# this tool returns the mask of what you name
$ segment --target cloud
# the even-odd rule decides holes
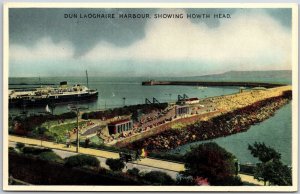
[[[25,73],[35,75],[37,71],[46,75],[48,70],[51,75],[59,69],[63,69],[63,72],[76,72],[78,68],[87,69],[91,68],[93,72],[98,72],[105,75],[109,72],[111,74],[118,74],[118,72],[132,72],[141,75],[147,74],[160,75],[174,74],[179,75],[198,75],[217,72],[224,72],[230,70],[270,70],[291,69],[291,31],[275,19],[265,12],[256,10],[250,11],[237,11],[231,15],[231,19],[220,19],[220,25],[217,27],[209,27],[204,22],[194,23],[185,18],[181,19],[151,19],[147,21],[144,38],[137,40],[130,45],[121,47],[106,41],[102,41],[85,53],[79,57],[75,57],[75,48],[72,42],[64,41],[53,42],[52,37],[45,37],[36,41],[32,46],[28,46],[16,44],[10,44],[10,74],[21,75]],[[177,13],[184,14],[185,10],[175,9],[168,9],[168,13]],[[166,9],[158,11],[158,13],[166,13]],[[153,64],[158,64],[160,68],[153,67]],[[36,70],[28,70],[34,66]],[[96,31],[94,36],[97,36]]]
[[[102,41],[90,51],[82,57],[87,61],[110,60],[122,60],[126,59],[142,61],[183,61],[187,60],[198,61],[206,64],[210,64],[234,67],[249,67],[266,66],[279,69],[286,69],[291,67],[291,32],[265,12],[249,11],[251,12],[237,12],[231,16],[231,19],[221,19],[219,28],[209,28],[205,23],[196,24],[187,19],[150,19],[146,26],[146,33],[145,38],[132,44],[128,47],[117,47],[110,43]],[[173,13],[184,13],[184,11],[176,9]]]
[[[74,50],[72,45],[71,43],[66,41],[62,41],[57,43],[54,43],[52,39],[50,37],[46,37],[39,40],[31,47],[27,47],[22,45],[12,44],[10,46],[10,60],[15,61],[33,62],[37,61],[50,60],[61,60],[68,59],[72,58],[74,54]]]

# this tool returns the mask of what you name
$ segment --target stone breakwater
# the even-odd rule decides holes
[[[272,89],[262,90],[252,90],[241,93],[223,96],[208,98],[207,101],[214,103],[216,107],[224,113],[248,106],[259,101],[260,101],[273,97],[282,96],[284,92],[287,92],[292,90],[291,86],[282,86],[284,87],[270,88]]]
[[[144,148],[150,151],[163,151],[173,149],[179,146],[192,142],[211,139],[226,136],[237,133],[247,131],[250,127],[250,126],[261,122],[274,115],[274,112],[289,102],[292,96],[291,90],[282,87],[275,89],[270,89],[270,91],[258,91],[250,93],[231,95],[209,99],[216,103],[218,107],[222,109],[223,113],[216,116],[206,121],[200,121],[182,128],[176,129],[171,129],[150,137],[139,140],[127,146],[131,149],[137,149]]]

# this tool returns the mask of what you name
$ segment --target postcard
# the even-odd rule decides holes
[[[198,3],[182,4],[161,4],[67,3],[5,3],[4,10],[3,133],[3,156],[4,190],[11,191],[297,191],[298,167],[298,76],[298,8],[296,4],[202,4]]]

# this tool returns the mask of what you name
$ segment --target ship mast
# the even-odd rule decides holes
[[[86,74],[87,84],[87,88],[89,88],[88,81],[88,73],[86,69]]]

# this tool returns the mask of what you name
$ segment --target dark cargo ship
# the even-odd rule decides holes
[[[59,87],[50,87],[50,86],[35,88],[25,89],[21,89],[9,90],[9,106],[12,107],[33,106],[44,106],[48,104],[55,103],[55,104],[72,102],[97,100],[98,96],[98,91],[93,89],[89,89],[88,87],[77,84],[73,86],[68,86],[66,81],[60,83]]]

